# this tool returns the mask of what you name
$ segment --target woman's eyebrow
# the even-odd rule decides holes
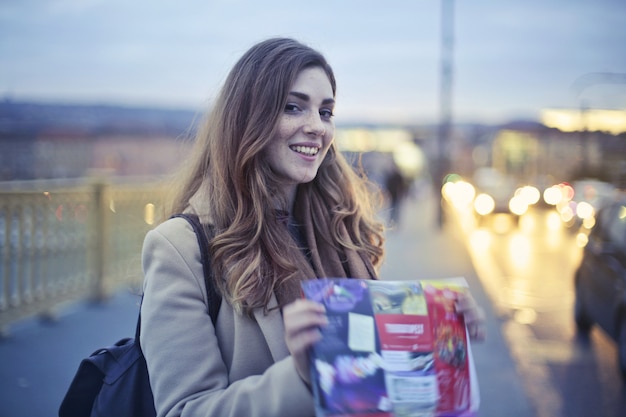
[[[288,94],[296,97],[304,101],[310,101],[310,96],[304,93],[299,92],[295,91],[289,92],[290,93]],[[322,105],[334,104],[335,100],[331,98],[327,98],[322,101]]]

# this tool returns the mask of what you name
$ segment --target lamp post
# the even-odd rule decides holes
[[[449,147],[450,135],[452,124],[452,101],[453,67],[454,29],[454,0],[441,0],[441,51],[440,74],[440,118],[438,128],[435,168],[433,181],[436,194],[438,197],[437,224],[441,228],[445,222],[441,191],[444,178],[448,172],[450,166],[449,153]]]

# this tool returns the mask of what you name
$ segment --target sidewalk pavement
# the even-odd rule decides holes
[[[139,296],[128,291],[121,291],[102,303],[79,302],[63,308],[55,322],[44,322],[34,319],[14,324],[10,337],[0,342],[0,417],[52,417],[57,415],[59,405],[80,361],[98,348],[111,344],[121,338],[133,335],[139,306]],[[487,341],[472,345],[479,382],[481,396],[480,417],[530,417],[534,415],[523,389],[513,361],[500,332],[500,324],[474,270],[463,242],[450,226],[440,230],[434,224],[434,204],[429,192],[424,192],[405,202],[400,223],[396,230],[390,231],[387,240],[387,256],[381,272],[381,279],[396,280],[461,276],[465,277],[475,298],[487,313]]]

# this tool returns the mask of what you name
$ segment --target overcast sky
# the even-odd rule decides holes
[[[435,122],[439,115],[441,43],[441,0],[334,0],[322,1],[202,0],[0,0],[0,96],[16,99],[35,99],[199,109],[206,107],[235,61],[253,43],[272,36],[292,36],[324,52],[335,70],[338,82],[336,121],[415,122]],[[454,10],[454,35],[453,112],[455,121],[501,122],[516,118],[537,118],[542,108],[577,108],[582,102],[591,107],[626,109],[626,84],[594,85],[578,95],[571,90],[575,80],[586,74],[600,72],[626,74],[626,0],[456,0]]]

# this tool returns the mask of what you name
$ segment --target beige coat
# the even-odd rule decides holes
[[[199,248],[193,229],[184,219],[176,218],[165,222],[148,233],[145,239],[143,252],[144,284],[144,296],[141,312],[142,323],[141,343],[147,363],[158,417],[188,416],[245,417],[278,416],[293,417],[314,415],[312,395],[297,373],[284,341],[284,327],[280,311],[276,309],[266,315],[261,311],[255,311],[253,319],[236,314],[227,302],[222,302],[215,330],[208,314],[207,300]]]

